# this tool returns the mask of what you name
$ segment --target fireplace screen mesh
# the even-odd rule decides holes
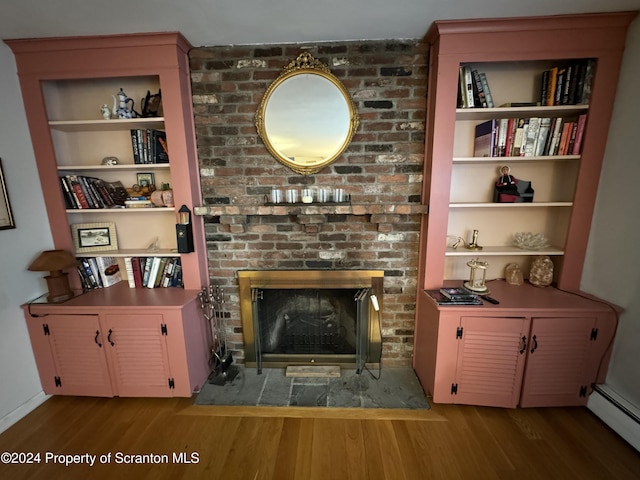
[[[257,314],[262,354],[355,354],[356,350],[357,305],[354,299],[359,289],[261,289],[257,297]]]

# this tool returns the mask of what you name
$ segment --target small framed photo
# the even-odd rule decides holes
[[[10,229],[15,228],[15,225],[7,192],[6,184],[4,174],[2,168],[1,158],[0,160],[0,229]]]
[[[103,251],[116,250],[118,249],[115,224],[109,222],[107,223],[98,223],[76,224],[71,224],[72,237],[76,253],[83,253]]]
[[[141,186],[142,187],[148,187],[152,185],[155,185],[155,178],[154,173],[137,173],[137,184]]]

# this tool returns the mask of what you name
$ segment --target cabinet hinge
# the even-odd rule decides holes
[[[51,335],[50,334],[50,332],[48,324],[43,324],[43,332],[45,336]]]
[[[582,397],[586,397],[587,395],[587,387],[588,386],[584,385],[580,387],[579,396]]]
[[[456,339],[461,339],[462,337],[463,331],[463,327],[457,327],[456,335]]]
[[[590,340],[595,341],[597,338],[598,334],[598,330],[597,328],[593,328],[591,332]]]
[[[458,384],[456,383],[457,384],[452,384],[451,389],[451,393],[452,395],[457,394],[458,388]]]
[[[173,378],[169,378],[168,381],[168,385],[170,389],[174,389],[175,387],[174,379]]]
[[[54,382],[56,387],[61,387],[61,380],[59,376],[55,376],[54,378]]]
[[[166,324],[161,324],[161,331],[162,335],[166,336],[167,334],[167,328]]]

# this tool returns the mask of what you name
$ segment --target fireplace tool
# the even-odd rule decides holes
[[[204,316],[206,321],[210,357],[209,364],[212,370],[208,378],[208,382],[215,385],[222,385],[233,380],[239,372],[236,366],[232,366],[233,358],[231,354],[227,349],[227,343],[226,324],[222,307],[224,303],[224,289],[217,285],[210,285],[208,288],[204,286],[199,294],[200,304]]]

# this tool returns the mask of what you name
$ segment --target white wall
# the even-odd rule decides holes
[[[637,359],[640,349],[640,156],[638,148],[640,131],[638,81],[640,77],[640,18],[636,18],[630,28],[606,151],[594,218],[591,231],[582,280],[582,289],[609,301],[623,308],[606,383],[630,403],[640,409],[640,364]]]
[[[51,249],[53,244],[45,211],[17,75],[13,53],[4,43],[0,42],[0,130],[0,154],[16,227],[8,230],[0,230],[0,386],[0,433],[44,399],[32,352],[24,318],[20,305],[46,292],[46,286],[41,274],[27,271],[27,266],[41,250]]]

